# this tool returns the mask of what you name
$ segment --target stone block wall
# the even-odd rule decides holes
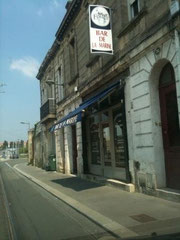
[[[166,186],[165,174],[164,151],[163,147],[161,123],[159,100],[159,76],[164,65],[168,62],[170,62],[174,68],[176,80],[177,93],[178,103],[180,94],[179,87],[179,60],[180,62],[179,53],[179,38],[174,36],[162,39],[163,30],[152,37],[159,43],[152,49],[152,45],[149,45],[150,49],[142,52],[145,53],[138,56],[142,56],[130,66],[130,76],[127,81],[126,90],[130,97],[126,104],[127,106],[126,115],[132,119],[127,121],[128,137],[129,144],[130,170],[134,182],[139,191],[144,192],[152,191],[157,188]],[[148,43],[151,43],[151,38],[145,43],[143,43],[144,47],[148,48]]]

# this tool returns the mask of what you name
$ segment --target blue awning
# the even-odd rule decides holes
[[[83,110],[91,105],[104,97],[109,93],[115,88],[119,86],[120,85],[120,81],[118,81],[107,88],[101,92],[89,99],[85,101],[81,104],[80,104],[78,108],[71,112],[60,120],[54,125],[50,128],[50,130],[51,132],[66,126],[71,125],[77,122],[81,121],[82,117],[81,118],[81,114]]]

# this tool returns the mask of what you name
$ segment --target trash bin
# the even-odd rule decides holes
[[[45,168],[46,171],[50,171],[50,166],[48,165],[46,165]]]
[[[49,158],[49,165],[50,171],[56,171],[56,159],[55,155],[50,155]]]

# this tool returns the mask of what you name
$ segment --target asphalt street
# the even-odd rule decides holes
[[[47,240],[51,239],[52,240],[69,240],[71,239],[76,240],[105,239],[116,239],[110,235],[105,230],[76,211],[66,204],[20,174],[12,167],[22,160],[8,160],[0,163],[0,172],[6,194],[9,211],[9,216],[13,233],[13,238],[9,237],[11,239],[18,240],[34,240],[38,239]],[[1,231],[0,234],[0,239],[4,240],[8,239],[8,236]],[[2,215],[0,218],[2,221]]]
[[[3,183],[1,178],[1,174],[0,177],[0,239],[7,240],[11,239],[10,230],[9,226],[10,227],[7,211],[7,206],[5,204],[6,201],[5,200],[4,188]]]

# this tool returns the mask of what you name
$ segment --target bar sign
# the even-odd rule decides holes
[[[113,54],[112,32],[111,15],[111,9],[107,7],[99,5],[89,5],[89,15],[90,35],[90,47],[91,53],[100,53]]]

